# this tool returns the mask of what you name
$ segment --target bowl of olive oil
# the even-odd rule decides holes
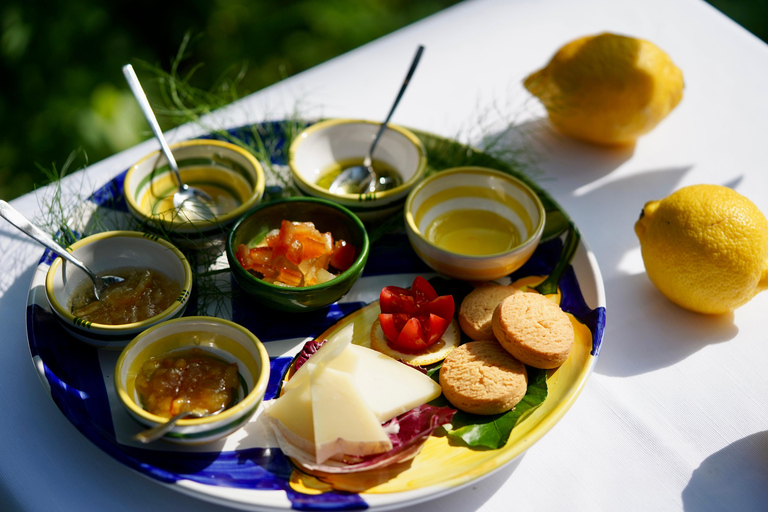
[[[523,182],[508,174],[497,170],[479,167],[462,167],[447,170],[434,174],[414,187],[405,201],[406,230],[409,240],[415,251],[424,262],[439,273],[458,279],[477,281],[487,281],[504,277],[521,267],[532,255],[541,237],[545,221],[545,210],[536,193]]]
[[[328,189],[334,180],[344,169],[361,164],[382,123],[372,121],[343,119],[329,119],[311,125],[294,139],[289,151],[289,167],[296,186],[305,195],[330,200],[349,209],[365,222],[384,218],[401,209],[408,193],[423,177],[426,170],[426,152],[422,143],[411,131],[389,123],[378,143],[372,158],[372,164],[375,174],[387,184],[373,192],[332,192]]]

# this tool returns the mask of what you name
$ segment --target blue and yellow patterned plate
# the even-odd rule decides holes
[[[605,299],[602,279],[595,258],[568,219],[547,194],[535,185],[553,220],[547,240],[541,243],[528,263],[506,279],[514,281],[530,276],[556,275],[539,288],[545,293],[560,291],[562,309],[571,314],[581,335],[565,365],[547,374],[548,396],[544,403],[518,423],[505,446],[496,450],[473,450],[450,441],[445,435],[433,435],[412,462],[398,465],[397,471],[382,470],[319,480],[296,471],[279,449],[259,412],[245,427],[215,444],[188,447],[161,443],[143,446],[130,438],[141,429],[126,413],[114,391],[112,375],[119,352],[90,347],[69,336],[57,322],[45,299],[44,280],[54,255],[46,251],[37,268],[28,294],[27,329],[31,356],[42,381],[60,410],[86,437],[119,462],[166,486],[204,499],[239,508],[277,510],[390,509],[425,501],[462,488],[511,462],[553,427],[577,399],[598,358],[605,324]],[[268,310],[243,299],[233,300],[215,312],[250,329],[267,346],[273,374],[264,400],[274,399],[290,361],[307,340],[328,335],[353,321],[360,329],[355,332],[366,333],[377,313],[376,301],[384,285],[409,286],[415,275],[435,276],[412,250],[403,231],[381,235],[373,244],[364,274],[342,300],[316,312],[297,314]],[[121,195],[125,170],[90,197],[82,229],[96,224],[87,219],[96,212],[115,227],[136,228]],[[266,147],[274,148],[273,165],[284,165],[281,149],[285,142],[275,124],[270,126]],[[429,151],[444,140],[421,134]],[[194,307],[194,295],[186,315],[210,313]],[[225,272],[222,286],[234,286]],[[481,165],[489,166],[488,156],[482,155]],[[465,161],[447,163],[466,165]]]

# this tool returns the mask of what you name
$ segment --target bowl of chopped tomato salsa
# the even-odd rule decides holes
[[[366,230],[358,217],[343,206],[319,198],[289,198],[260,205],[251,210],[236,222],[228,238],[226,252],[231,271],[238,285],[262,305],[285,311],[298,312],[315,310],[328,306],[346,294],[359,277],[368,258],[369,242]]]

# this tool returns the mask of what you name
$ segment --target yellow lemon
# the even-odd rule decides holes
[[[719,314],[731,311],[747,302],[757,293],[768,287],[768,222],[763,214],[749,199],[726,187],[715,185],[693,185],[676,191],[664,199],[646,203],[635,226],[648,276],[657,288],[674,303],[692,311],[708,314]]]
[[[612,146],[633,143],[638,137],[654,128],[681,101],[684,85],[682,72],[671,60],[668,55],[651,42],[635,38],[606,33],[581,38],[564,45],[543,69],[535,72],[524,80],[524,86],[543,103],[554,126],[564,134],[591,143]]]

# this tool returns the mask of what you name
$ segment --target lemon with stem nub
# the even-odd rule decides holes
[[[563,46],[545,67],[524,79],[524,86],[543,103],[554,126],[563,133],[580,140],[601,145],[622,145],[632,143],[641,135],[653,129],[681,101],[684,85],[682,73],[666,53],[649,41],[608,33],[580,38]]]
[[[662,200],[647,202],[635,226],[648,276],[657,288],[674,303],[692,311],[708,314],[719,314],[731,311],[749,301],[754,295],[768,287],[768,222],[762,212],[747,198],[729,188],[716,185],[694,185],[680,189]]]

